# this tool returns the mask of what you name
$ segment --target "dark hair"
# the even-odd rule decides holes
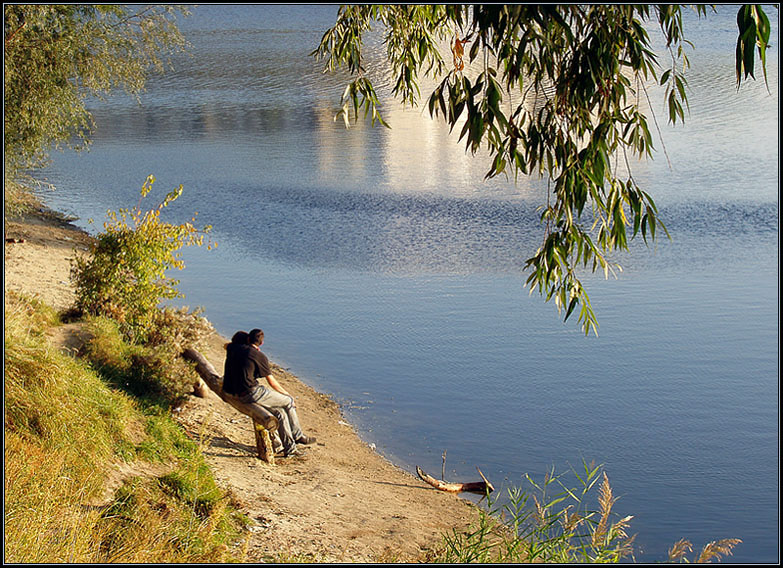
[[[248,343],[255,345],[261,344],[264,338],[264,332],[260,329],[257,328],[250,331],[248,335]]]
[[[230,344],[247,344],[249,335],[247,332],[242,331],[238,331],[231,337],[231,342],[226,344],[225,346],[226,350]]]

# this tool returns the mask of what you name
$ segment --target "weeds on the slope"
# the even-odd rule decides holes
[[[91,339],[84,347],[82,354],[109,384],[127,393],[147,405],[158,406],[167,410],[181,402],[184,397],[193,392],[194,385],[199,379],[192,367],[179,356],[186,347],[198,347],[212,329],[208,321],[198,315],[185,309],[164,308],[158,313],[161,324],[151,336],[155,341],[149,339],[143,343],[130,342],[125,337],[119,324],[113,320],[103,316],[87,316],[84,321],[87,332]]]
[[[215,563],[242,560],[241,531],[248,520],[238,513],[230,495],[218,488],[205,462],[199,445],[190,440],[161,406],[138,403],[133,397],[107,384],[88,364],[56,351],[45,338],[45,327],[51,316],[43,306],[13,295],[5,296],[5,375],[4,552],[6,561],[23,563],[188,562]],[[103,495],[109,478],[121,463],[131,470],[114,496]],[[107,352],[129,350],[128,346],[104,346]],[[151,468],[146,462],[166,463],[166,467]],[[120,371],[113,379],[123,381]]]

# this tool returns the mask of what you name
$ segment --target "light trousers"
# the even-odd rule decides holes
[[[296,441],[304,437],[304,435],[300,425],[293,398],[270,388],[259,385],[250,392],[243,400],[252,398],[253,403],[261,405],[274,415],[278,421],[278,434],[283,445],[284,451],[288,452],[296,448]]]

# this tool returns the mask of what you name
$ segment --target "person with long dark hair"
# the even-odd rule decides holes
[[[296,444],[308,445],[316,443],[315,437],[305,435],[301,427],[296,410],[294,399],[280,384],[273,374],[267,357],[260,349],[264,339],[264,332],[259,329],[254,329],[250,333],[240,332],[235,333],[230,344],[225,347],[227,352],[224,373],[223,392],[234,397],[244,404],[257,404],[265,408],[278,419],[278,434],[282,443],[284,456],[289,457],[304,455]],[[263,379],[265,384],[260,383],[258,379]]]

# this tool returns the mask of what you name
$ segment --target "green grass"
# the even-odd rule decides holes
[[[59,353],[45,338],[46,329],[57,322],[53,311],[39,303],[8,293],[5,304],[5,503],[4,520],[6,561],[23,563],[184,562],[214,563],[243,561],[242,540],[247,519],[237,511],[230,495],[217,486],[199,448],[168,415],[165,406],[138,399],[116,384],[133,381],[139,370],[123,366],[138,349],[124,344],[119,336],[98,332],[102,353],[117,355],[112,367]],[[125,478],[116,493],[106,501],[103,494],[109,480],[121,463],[136,473]],[[165,473],[156,474],[150,463],[165,464]],[[113,370],[110,379],[100,374],[100,368]]]

